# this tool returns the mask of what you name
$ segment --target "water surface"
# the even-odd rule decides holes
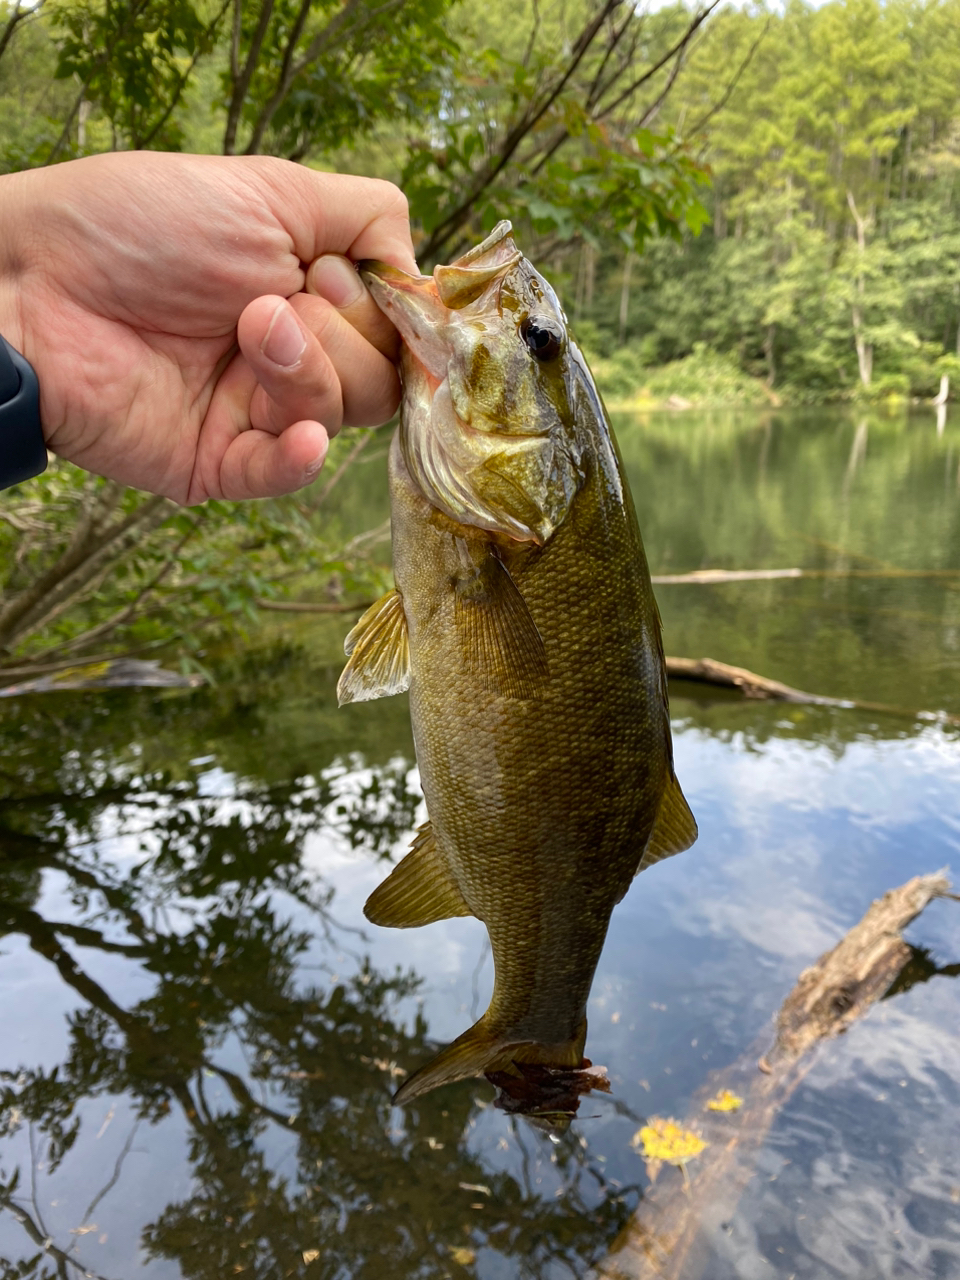
[[[645,1193],[647,1169],[630,1140],[647,1117],[687,1117],[695,1092],[764,1035],[799,973],[858,920],[873,897],[919,873],[960,866],[960,730],[933,712],[959,714],[960,577],[894,574],[960,569],[960,422],[834,413],[773,414],[656,415],[617,423],[653,571],[800,566],[861,576],[659,588],[668,653],[719,658],[818,693],[898,705],[903,715],[748,702],[688,685],[671,689],[678,773],[702,831],[695,848],[643,874],[616,911],[591,998],[588,1056],[610,1069],[613,1094],[592,1096],[559,1144],[497,1110],[486,1082],[462,1082],[399,1110],[389,1104],[398,1079],[483,1012],[493,978],[481,924],[461,918],[414,931],[379,930],[365,923],[361,904],[404,850],[422,813],[404,698],[336,710],[330,626],[298,623],[269,645],[226,660],[220,685],[194,692],[37,695],[0,705],[0,1277],[205,1278],[580,1277],[605,1251]],[[938,901],[907,931],[916,959],[900,990],[839,1040],[827,1044],[766,1138],[755,1175],[731,1220],[704,1229],[708,1277],[960,1276],[960,905]],[[381,458],[350,475],[337,490],[338,518],[357,531],[383,519],[387,495]]]

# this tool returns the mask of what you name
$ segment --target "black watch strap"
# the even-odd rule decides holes
[[[0,488],[4,488],[40,474],[47,466],[47,455],[40,419],[38,382],[32,366],[0,336]]]

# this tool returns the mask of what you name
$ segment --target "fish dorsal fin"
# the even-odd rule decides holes
[[[698,835],[697,824],[675,777],[671,772],[667,785],[662,796],[653,827],[637,869],[638,873],[657,862],[689,848],[696,840]]]
[[[416,927],[448,918],[472,914],[452,876],[437,846],[432,827],[429,821],[419,828],[410,851],[370,896],[364,906],[364,913],[371,923],[381,926],[403,928]]]
[[[548,676],[548,667],[544,643],[529,608],[506,567],[491,551],[456,580],[455,587],[455,619],[465,667],[489,692],[516,699],[534,699],[541,696]]]
[[[337,691],[339,704],[370,700],[404,691],[409,687],[410,673],[408,633],[401,594],[395,588],[382,597],[365,612],[347,636],[344,645],[348,660],[338,682]]]

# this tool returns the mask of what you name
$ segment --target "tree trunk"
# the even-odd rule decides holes
[[[900,196],[901,200],[905,200],[907,196],[911,150],[912,135],[908,125],[905,131],[905,139],[904,154],[901,166],[901,179]]]
[[[773,388],[776,376],[775,357],[775,344],[776,324],[768,324],[764,342],[764,352],[768,369],[766,381],[767,388]]]
[[[873,348],[865,336],[863,322],[863,307],[865,292],[864,258],[866,251],[866,219],[859,214],[852,192],[847,190],[847,201],[856,226],[859,264],[855,284],[856,301],[852,304],[851,313],[861,383],[865,388],[870,386],[872,376]]]
[[[619,308],[619,342],[622,346],[626,341],[628,326],[630,283],[631,274],[634,255],[632,250],[628,249],[625,256]]]

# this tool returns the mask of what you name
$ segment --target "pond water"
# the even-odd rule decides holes
[[[755,702],[686,684],[670,688],[678,775],[701,827],[695,847],[641,875],[615,912],[590,1002],[587,1054],[610,1073],[611,1095],[592,1094],[560,1142],[497,1109],[486,1081],[463,1081],[398,1110],[389,1101],[398,1080],[484,1010],[493,977],[481,924],[459,918],[410,932],[374,929],[361,910],[422,817],[404,697],[336,710],[337,662],[329,620],[283,625],[271,643],[234,655],[215,689],[30,696],[0,704],[0,1276],[146,1278],[499,1278],[584,1276],[601,1260],[648,1191],[648,1169],[631,1140],[649,1117],[689,1118],[695,1094],[771,1036],[776,1011],[800,973],[860,918],[872,899],[916,874],[960,865],[960,726],[960,574],[960,510],[960,421],[955,412],[938,435],[932,412],[900,419],[833,411],[659,415],[616,422],[653,572],[799,566],[854,575],[658,588],[668,654],[726,660],[817,693],[895,705],[903,714]],[[915,957],[897,990],[843,1036],[820,1045],[801,1084],[774,1117],[756,1158],[756,1172],[728,1219],[705,1222],[684,1277],[960,1277],[960,903],[935,900],[906,932]],[[342,521],[375,524],[386,508],[382,458],[356,470],[336,491]]]

